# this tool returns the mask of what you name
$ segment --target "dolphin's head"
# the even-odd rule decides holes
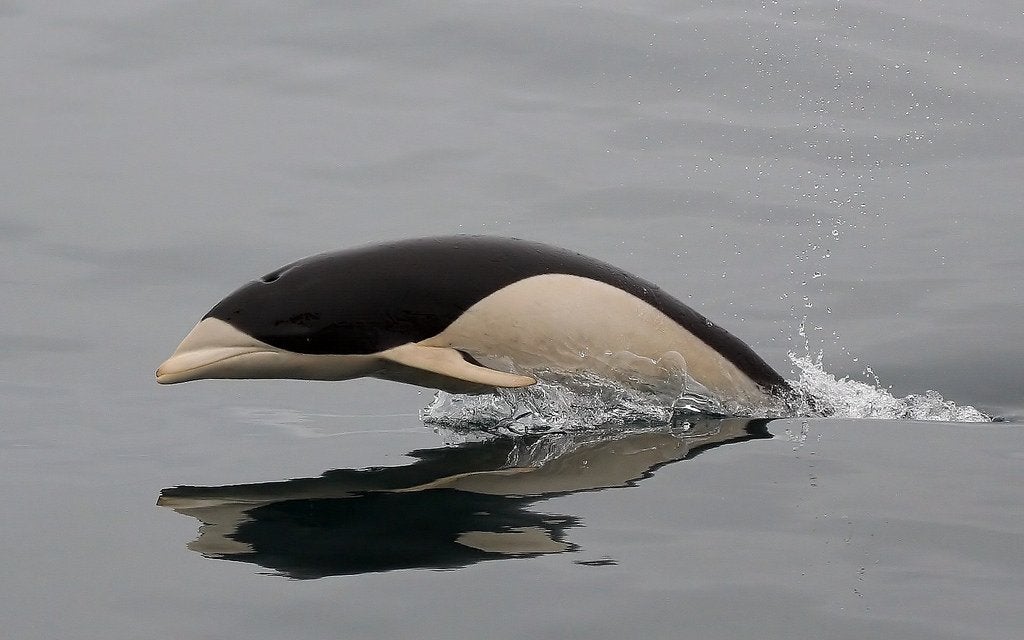
[[[285,266],[243,286],[219,302],[186,336],[171,356],[156,371],[158,383],[167,384],[213,378],[279,378],[341,380],[370,374],[381,365],[372,354],[380,350],[373,336],[360,342],[345,321],[344,287],[338,287],[340,273],[325,271],[325,267],[337,266],[330,256],[314,256]]]

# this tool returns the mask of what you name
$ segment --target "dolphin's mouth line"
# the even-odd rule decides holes
[[[157,382],[165,384],[174,382],[173,378],[179,378],[184,376],[189,380],[188,374],[214,365],[221,364],[232,359],[252,354],[261,353],[273,354],[274,351],[260,347],[227,347],[173,355],[160,365],[156,372]]]

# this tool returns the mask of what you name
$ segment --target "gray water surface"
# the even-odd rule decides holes
[[[631,3],[181,3],[104,1],[85,4],[0,2],[0,309],[0,542],[0,624],[10,638],[461,638],[562,637],[841,638],[1016,638],[1024,627],[1024,430],[1024,257],[1024,122],[1024,17],[1017,2]],[[987,424],[836,419],[771,421],[750,438],[724,427],[592,445],[598,479],[570,458],[514,478],[501,471],[502,442],[457,444],[418,418],[432,392],[384,382],[213,381],[158,388],[152,373],[197,319],[237,285],[303,255],[395,237],[487,232],[539,240],[581,251],[650,279],[743,339],[789,379],[800,375],[786,354],[822,353],[825,371],[877,384],[897,396],[928,391],[1007,419]],[[228,494],[212,526],[169,498]],[[451,484],[464,464],[489,491]],[[237,509],[238,491],[262,511]]]

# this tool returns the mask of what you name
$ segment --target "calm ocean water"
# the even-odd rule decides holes
[[[0,624],[9,638],[512,638],[1013,638],[1023,629],[1024,555],[1024,256],[1024,15],[1018,2],[898,2],[506,3],[167,3],[106,1],[68,4],[1,1],[0,195],[0,542]],[[384,382],[210,381],[161,389],[152,372],[198,318],[235,286],[310,253],[385,239],[462,232],[519,236],[570,247],[649,278],[748,342],[788,378],[814,377],[840,399],[879,405],[927,392],[1004,419],[988,423],[857,418],[901,414],[865,411],[830,420],[693,421],[652,429],[596,427],[541,439],[473,438],[427,412],[432,392]]]

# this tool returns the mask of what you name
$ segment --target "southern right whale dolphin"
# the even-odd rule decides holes
[[[401,240],[311,256],[282,267],[241,287],[213,307],[157,370],[157,381],[166,384],[209,378],[277,378],[340,380],[369,376],[457,392],[476,392],[532,385],[537,371],[587,372],[634,387],[649,387],[679,373],[720,399],[754,406],[789,388],[787,382],[745,343],[653,284],[616,267],[572,251],[525,240],[480,236],[449,236]]]

